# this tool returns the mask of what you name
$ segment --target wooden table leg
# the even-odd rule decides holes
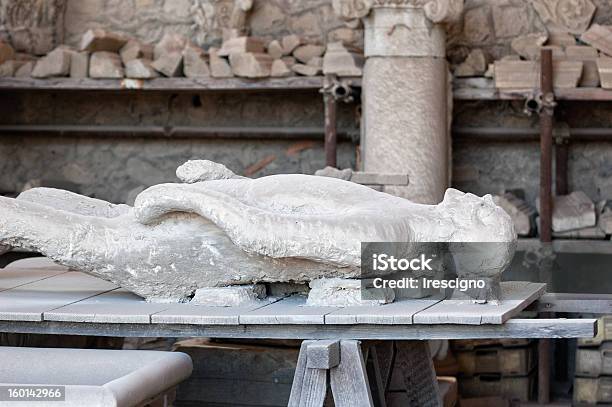
[[[336,407],[373,407],[374,405],[367,376],[365,363],[360,345],[360,341],[354,340],[342,340],[340,343],[340,363],[337,367],[330,369],[330,382],[333,396]]]
[[[361,348],[361,342],[356,340],[311,340],[303,342],[301,346],[288,405],[292,407],[320,407],[324,406],[327,390],[327,376],[329,371],[329,380],[335,407],[385,407],[384,393],[385,389],[375,349],[371,351],[370,370],[377,392],[377,404],[373,400],[365,361]]]
[[[318,342],[330,342],[328,341],[303,341],[301,346],[289,400],[288,407],[323,407],[324,402],[327,391],[327,369],[322,369],[308,366],[308,360],[309,346],[320,348]]]

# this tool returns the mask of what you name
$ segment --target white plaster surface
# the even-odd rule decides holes
[[[262,305],[267,303],[263,301],[266,297],[266,290],[265,285],[259,284],[249,285],[222,287],[204,287],[196,290],[194,296],[189,304],[215,306],[229,306],[236,307]]]
[[[362,292],[362,288],[361,281],[356,279],[328,278],[324,278],[311,281],[310,284],[311,289],[308,295],[307,301],[307,305],[312,306],[338,306],[343,307],[365,305],[379,305],[393,302],[395,298],[395,292],[391,289],[373,289]]]

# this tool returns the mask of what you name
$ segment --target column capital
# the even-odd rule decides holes
[[[375,8],[404,8],[409,9],[422,8],[426,16],[433,23],[442,23],[452,21],[458,19],[463,10],[464,0],[333,0],[332,5],[336,14],[345,19],[350,20],[364,18]]]
[[[463,12],[464,0],[431,0],[426,3],[423,8],[427,17],[434,23],[445,23],[458,20]]]

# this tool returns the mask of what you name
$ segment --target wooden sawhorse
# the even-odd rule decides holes
[[[288,406],[293,407],[323,407],[328,393],[328,384],[336,407],[384,407],[394,402],[386,403],[386,389],[390,381],[394,365],[399,365],[406,393],[401,398],[402,406],[427,407],[437,407],[442,405],[429,347],[426,341],[394,341],[364,342],[364,351],[362,351],[362,342],[357,340],[307,340],[302,342]]]

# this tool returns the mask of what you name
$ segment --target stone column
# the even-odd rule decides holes
[[[440,202],[448,185],[449,162],[448,157],[450,149],[447,126],[447,78],[445,29],[441,23],[457,18],[463,10],[463,0],[334,0],[334,9],[343,17],[349,19],[363,18],[365,33],[365,53],[366,61],[362,84],[363,124],[362,151],[364,170],[371,172],[396,172],[409,174],[410,185],[405,187],[387,187],[385,191],[417,202],[433,204]]]

